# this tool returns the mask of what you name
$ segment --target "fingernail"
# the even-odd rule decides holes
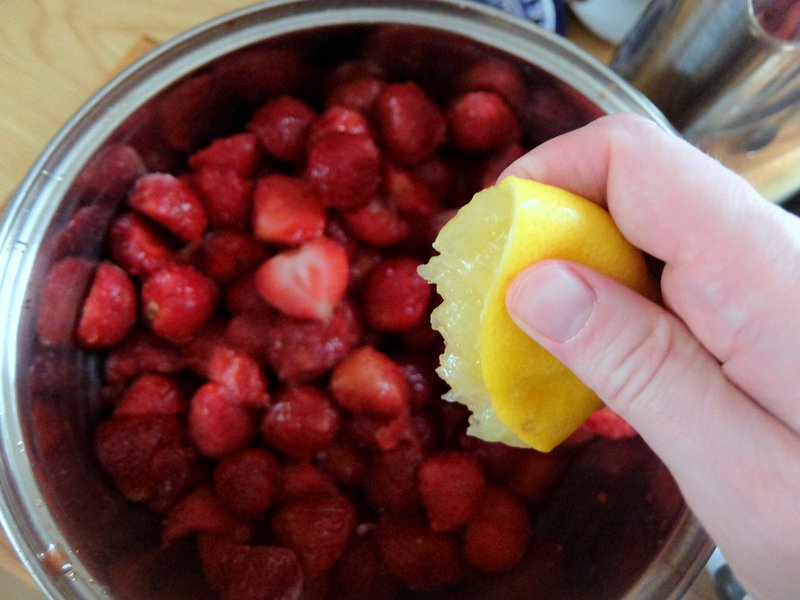
[[[543,336],[557,342],[565,342],[575,337],[584,327],[591,315],[596,301],[596,296],[592,288],[572,271],[558,264],[552,264],[526,270],[510,285],[507,296],[507,305],[511,316],[517,325],[533,337]]]

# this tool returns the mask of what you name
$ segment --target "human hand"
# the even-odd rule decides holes
[[[519,326],[564,363],[608,405],[631,423],[671,470],[692,510],[724,553],[738,579],[754,598],[800,598],[800,309],[800,220],[760,197],[743,179],[679,138],[667,134],[641,117],[615,114],[545,143],[509,166],[500,177],[515,175],[562,187],[607,206],[618,227],[633,244],[665,263],[661,281],[663,308],[585,266],[561,260],[538,261],[515,278],[506,298],[509,312]]]

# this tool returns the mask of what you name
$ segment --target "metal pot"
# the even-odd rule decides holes
[[[98,92],[64,127],[40,157],[11,202],[0,231],[0,314],[0,395],[2,519],[13,545],[45,592],[52,598],[203,598],[209,595],[185,548],[163,553],[157,547],[159,520],[124,501],[105,481],[91,454],[91,431],[98,412],[99,358],[68,343],[49,348],[38,343],[35,329],[38,300],[44,274],[55,260],[66,255],[99,257],[106,225],[127,191],[91,179],[91,160],[109,144],[123,139],[134,145],[151,138],[159,114],[158,103],[184,81],[199,74],[215,72],[219,86],[236,88],[237,80],[226,81],[222,64],[256,44],[311,48],[322,61],[330,52],[346,54],[359,39],[387,26],[395,27],[394,45],[386,49],[395,67],[446,80],[475,52],[501,55],[523,65],[532,85],[553,85],[574,110],[572,123],[549,123],[548,136],[606,113],[629,111],[646,115],[668,130],[670,125],[650,102],[593,58],[557,36],[498,11],[459,1],[308,0],[271,2],[249,7],[198,27],[151,52]],[[454,595],[460,598],[679,598],[702,568],[712,549],[709,541],[687,509],[666,470],[640,441],[616,449],[632,457],[636,468],[624,474],[603,471],[602,445],[587,453],[574,476],[577,484],[550,508],[538,527],[539,545],[520,569]],[[597,502],[596,485],[616,486],[627,500],[611,509]],[[148,159],[158,166],[171,158],[158,144],[148,147]],[[90,207],[91,218],[76,230],[72,217],[78,209]],[[224,122],[223,115],[199,114],[203,126]]]

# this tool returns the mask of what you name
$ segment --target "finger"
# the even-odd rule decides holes
[[[616,115],[598,120],[588,126],[549,141],[514,163],[500,177],[515,174],[563,187],[607,206],[622,233],[635,245],[666,263],[662,279],[663,299],[720,362],[730,379],[796,430],[800,432],[800,404],[795,382],[800,348],[800,313],[795,307],[800,290],[800,220],[762,199],[746,182],[686,142],[663,131],[645,119],[631,115]]]
[[[800,533],[800,515],[793,506],[800,492],[800,439],[775,418],[762,410],[725,377],[716,361],[674,315],[609,278],[581,265],[564,261],[544,260],[523,271],[510,286],[506,303],[514,321],[569,368],[638,431],[671,470],[694,511],[737,569],[751,581],[765,573],[750,573],[750,566],[737,549],[764,547],[773,556],[797,560],[799,551],[789,539],[786,547],[774,547],[775,540],[786,540],[781,527]],[[754,520],[742,522],[745,515],[793,512],[777,522],[778,529],[767,531]],[[774,580],[779,581],[780,570],[790,566],[776,558]]]

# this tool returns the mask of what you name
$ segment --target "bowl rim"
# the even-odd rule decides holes
[[[18,557],[49,598],[108,598],[108,591],[95,581],[77,551],[69,545],[45,503],[34,476],[19,411],[15,402],[19,370],[18,349],[24,333],[19,324],[33,301],[28,295],[36,258],[59,204],[82,167],[115,129],[139,107],[183,77],[219,57],[258,42],[311,28],[392,24],[420,26],[465,36],[538,66],[587,97],[607,113],[627,111],[645,115],[673,134],[675,130],[654,104],[596,58],[563,37],[497,9],[461,0],[413,0],[392,4],[379,0],[272,0],[234,10],[192,28],[153,49],[127,67],[96,92],[67,121],[40,154],[8,204],[0,226],[0,264],[6,265],[0,274],[0,314],[8,315],[0,324],[0,416],[0,520]],[[714,548],[690,514],[684,514],[680,530],[694,542],[685,552],[696,552],[676,568],[683,568],[687,586],[705,563]],[[639,581],[632,589],[662,589],[669,573],[656,573],[656,581]],[[47,565],[49,553],[60,552],[66,560],[59,570]],[[682,592],[663,598],[678,598]]]

